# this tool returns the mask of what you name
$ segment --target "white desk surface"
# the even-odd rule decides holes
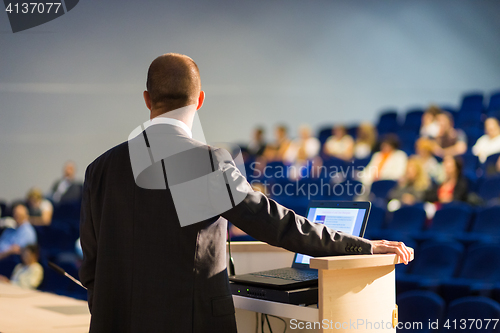
[[[7,333],[87,333],[90,321],[90,314],[87,306],[87,302],[49,293],[31,290],[26,290],[13,285],[0,282],[0,332]]]

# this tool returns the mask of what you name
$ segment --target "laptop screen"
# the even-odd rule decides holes
[[[351,235],[360,236],[364,233],[364,223],[366,219],[367,212],[367,208],[363,207],[345,207],[345,205],[340,205],[340,207],[315,207],[311,206],[308,211],[307,218],[309,221],[323,224],[332,229],[338,231]],[[297,253],[294,262],[297,264],[309,264],[310,256]]]

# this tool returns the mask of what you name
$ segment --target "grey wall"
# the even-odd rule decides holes
[[[51,182],[59,176],[62,163],[69,158],[75,160],[79,166],[78,174],[82,179],[85,166],[105,150],[125,140],[132,129],[149,117],[142,98],[147,68],[152,59],[165,52],[187,53],[199,64],[207,99],[200,115],[208,140],[241,142],[247,139],[254,125],[263,124],[268,128],[281,121],[289,124],[293,132],[301,122],[317,127],[323,123],[375,120],[378,110],[392,106],[401,110],[433,102],[458,105],[461,92],[478,89],[487,92],[500,88],[500,1],[401,1],[395,0],[319,1],[142,1],[81,1],[72,11],[53,21],[28,31],[12,34],[5,13],[0,13],[0,197],[10,199],[23,196],[31,186],[37,185],[47,190]]]

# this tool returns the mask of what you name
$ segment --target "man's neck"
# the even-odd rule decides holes
[[[187,125],[190,130],[192,130],[194,117],[196,110],[196,105],[194,104],[172,110],[162,109],[163,108],[157,109],[153,108],[151,111],[150,118],[151,119],[158,117],[161,117],[175,119],[180,121]]]

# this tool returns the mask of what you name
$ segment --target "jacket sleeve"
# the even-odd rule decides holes
[[[87,289],[88,295],[88,304],[90,312],[92,312],[93,293],[95,273],[97,249],[97,240],[94,228],[91,211],[90,181],[91,179],[90,165],[86,172],[83,190],[82,202],[80,220],[80,240],[83,252],[83,259],[79,274],[81,282]]]
[[[282,247],[293,252],[297,252],[313,256],[326,256],[348,254],[372,254],[372,245],[368,240],[332,230],[324,225],[313,223],[293,211],[282,206],[273,200],[268,198],[264,194],[252,190],[250,185],[245,178],[236,167],[230,155],[222,150],[216,150],[215,155],[220,168],[228,175],[228,180],[231,184],[231,189],[238,191],[247,191],[244,199],[231,209],[221,214],[227,220],[253,237],[274,246]]]

